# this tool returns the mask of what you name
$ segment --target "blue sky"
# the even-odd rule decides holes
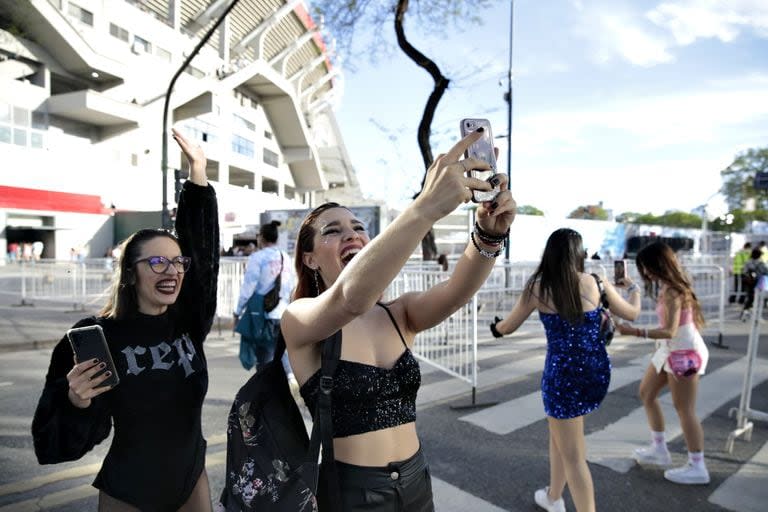
[[[514,2],[513,105],[511,188],[518,204],[531,204],[553,217],[564,216],[580,205],[602,203],[616,214],[626,211],[662,213],[674,209],[689,211],[709,200],[721,186],[720,172],[745,148],[768,146],[768,0],[676,0],[664,2],[639,0],[518,0]],[[337,117],[365,196],[386,200],[394,208],[406,206],[419,184],[423,170],[415,133],[433,83],[427,74],[396,50],[374,63],[358,59],[345,68]],[[507,86],[510,2],[503,0],[479,14],[486,21],[481,25],[446,26],[441,32],[422,33],[412,17],[405,27],[412,42],[439,65],[453,83],[441,101],[433,127],[433,153],[445,152],[458,138],[461,117],[488,117],[497,136],[507,134],[507,114],[503,94]],[[506,169],[506,140],[500,139],[500,169]],[[711,198],[710,211],[722,210],[722,201]],[[383,32],[394,45],[393,31],[389,28]]]

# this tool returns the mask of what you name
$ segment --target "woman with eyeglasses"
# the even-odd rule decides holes
[[[653,329],[642,329],[628,325],[617,325],[618,330],[623,334],[655,340],[656,348],[640,385],[639,394],[645,410],[651,431],[651,442],[649,446],[636,449],[633,454],[636,461],[641,465],[670,466],[672,461],[665,437],[665,421],[658,397],[664,387],[669,387],[688,451],[688,462],[681,467],[666,470],[664,476],[667,480],[681,484],[709,484],[710,478],[703,456],[703,430],[695,409],[700,375],[705,374],[709,353],[700,332],[704,325],[704,317],[690,281],[681,267],[672,249],[662,242],[654,242],[639,251],[636,258],[637,269],[644,282],[647,295],[656,297],[656,311],[660,325]],[[687,368],[676,369],[676,360],[669,357],[681,351],[692,351],[694,355],[686,360],[696,362]]]
[[[503,173],[493,176],[490,182],[467,177],[468,169],[489,170],[488,162],[460,156],[484,134],[480,131],[468,135],[430,165],[422,193],[381,234],[370,240],[365,224],[344,206],[329,202],[315,209],[301,222],[295,255],[297,283],[293,301],[282,316],[281,326],[292,367],[301,386],[300,393],[314,415],[320,391],[321,342],[340,331],[341,353],[334,377],[331,415],[335,461],[324,461],[322,475],[338,474],[339,493],[327,486],[320,489],[320,509],[337,512],[406,510],[410,512],[434,511],[429,471],[416,431],[416,396],[420,383],[420,367],[411,350],[416,334],[439,324],[470,300],[489,275],[507,237],[516,208]],[[382,296],[435,222],[472,198],[472,189],[487,191],[498,185],[501,191],[493,201],[478,204],[476,227],[464,252],[445,281],[423,291],[405,293],[384,304]],[[340,494],[341,504],[331,505],[329,499]]]
[[[596,510],[593,481],[587,464],[584,431],[584,416],[598,408],[607,393],[610,381],[611,364],[604,343],[599,336],[602,318],[600,285],[604,287],[611,313],[622,318],[634,320],[640,314],[641,302],[639,287],[626,277],[615,286],[628,289],[630,300],[625,300],[613,284],[584,272],[585,253],[580,233],[564,227],[553,232],[547,241],[540,264],[528,281],[520,298],[506,318],[496,317],[490,328],[493,335],[499,337],[512,333],[537,309],[545,331],[548,345],[541,385],[543,402],[549,428],[550,485],[534,492],[534,501],[539,507],[550,512],[565,512],[563,496],[566,483],[578,512],[592,512]]]
[[[211,511],[209,483],[204,467],[206,447],[201,428],[201,410],[209,382],[203,343],[211,327],[215,311],[219,256],[219,232],[216,194],[206,179],[206,159],[201,148],[188,142],[176,129],[172,135],[189,162],[190,174],[181,191],[175,225],[177,235],[158,229],[141,229],[123,242],[110,294],[99,315],[79,321],[74,327],[101,326],[120,381],[114,388],[101,384],[111,376],[103,371],[106,362],[97,360],[77,361],[66,336],[56,345],[32,425],[35,452],[41,465],[77,460],[109,436],[112,423],[115,427],[111,445],[93,484],[99,491],[99,511]]]

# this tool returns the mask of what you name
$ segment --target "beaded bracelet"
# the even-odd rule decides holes
[[[493,252],[488,251],[480,247],[475,238],[475,232],[473,231],[470,235],[471,240],[474,246],[480,254],[482,256],[486,258],[491,259],[498,257],[502,253],[503,247],[503,242],[500,247],[497,251]]]
[[[475,221],[474,230],[478,237],[482,242],[490,245],[503,242],[509,237],[510,229],[508,228],[506,232],[500,235],[498,234],[493,234],[483,230],[479,225],[477,221]]]

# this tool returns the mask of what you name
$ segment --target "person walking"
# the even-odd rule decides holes
[[[183,184],[175,225],[177,234],[157,229],[141,229],[123,242],[110,294],[100,314],[76,322],[75,327],[100,326],[103,330],[120,382],[113,388],[101,384],[110,376],[101,360],[76,360],[66,336],[55,346],[41,396],[32,423],[34,449],[39,463],[48,464],[77,460],[108,437],[114,423],[114,433],[109,450],[93,484],[99,491],[99,511],[120,511],[165,512],[173,510],[211,512],[211,496],[205,466],[206,443],[201,428],[201,410],[209,382],[203,342],[209,332],[215,315],[219,258],[219,232],[216,194],[205,178],[206,159],[200,147],[192,145],[175,129],[172,134],[190,164],[190,178]]]
[[[651,431],[651,443],[649,447],[635,449],[633,456],[638,463],[668,467],[672,462],[665,435],[665,421],[658,397],[664,387],[669,387],[688,450],[688,462],[681,467],[666,470],[663,475],[667,480],[681,484],[707,484],[710,480],[703,453],[704,442],[702,425],[696,414],[696,400],[699,384],[699,376],[705,374],[709,353],[700,333],[704,320],[700,305],[691,285],[671,248],[662,242],[655,242],[640,250],[636,257],[637,268],[645,284],[646,292],[657,299],[656,310],[660,326],[652,329],[642,329],[625,324],[616,326],[623,335],[632,335],[656,341],[656,350],[641,382],[639,392]],[[685,356],[692,364],[680,371],[675,363],[679,356]],[[755,249],[759,258],[760,249]]]
[[[743,247],[743,248],[736,252],[733,258],[732,268],[733,280],[733,291],[729,297],[729,303],[733,304],[738,300],[738,304],[743,304],[746,299],[745,275],[743,270],[744,266],[751,256],[752,247],[750,242],[746,242]]]
[[[258,238],[258,249],[249,256],[244,279],[240,292],[235,314],[238,318],[244,313],[249,300],[254,293],[264,296],[276,286],[280,286],[277,305],[265,314],[269,334],[261,339],[246,340],[246,345],[252,347],[256,371],[273,359],[281,317],[289,302],[294,283],[294,275],[292,271],[290,257],[277,246],[280,222],[274,220],[261,226]],[[297,390],[297,384],[286,355],[283,359],[283,365],[292,389]],[[278,275],[281,281],[277,285]]]
[[[763,253],[760,248],[756,248],[751,251],[749,260],[744,265],[742,270],[744,278],[744,291],[746,298],[741,315],[741,320],[746,322],[749,317],[752,308],[754,304],[755,292],[762,277],[768,275],[768,267],[762,258]]]
[[[611,364],[604,344],[599,335],[603,318],[600,287],[603,287],[612,314],[632,321],[640,314],[641,300],[639,287],[627,276],[615,286],[628,289],[630,301],[625,300],[613,284],[584,272],[585,253],[580,233],[564,227],[553,232],[547,241],[540,264],[528,281],[520,298],[505,319],[497,317],[490,326],[493,336],[500,337],[515,332],[536,309],[546,332],[547,352],[541,384],[543,402],[549,428],[550,481],[548,486],[534,492],[534,500],[538,506],[551,512],[565,512],[565,504],[562,497],[566,483],[578,512],[592,512],[596,510],[593,481],[587,464],[584,431],[584,416],[598,408],[607,393],[610,380]]]
[[[342,503],[337,509],[328,505],[328,487],[322,487],[319,494],[320,510],[339,512],[404,510],[422,512],[434,510],[429,470],[416,431],[416,396],[421,380],[419,364],[411,351],[416,334],[439,324],[470,300],[486,279],[502,249],[517,210],[503,174],[495,174],[488,182],[466,176],[469,169],[490,170],[488,162],[460,156],[484,134],[480,130],[466,136],[430,166],[421,194],[376,238],[370,239],[365,225],[348,209],[336,203],[324,203],[308,214],[300,227],[295,255],[297,282],[294,298],[282,317],[281,326],[291,363],[301,386],[301,394],[313,415],[320,391],[321,342],[339,331],[342,338],[341,355],[333,380],[331,415],[335,461],[324,461],[321,482],[330,471],[337,471]],[[407,293],[382,303],[385,292],[434,223],[471,199],[473,190],[489,191],[496,185],[501,191],[494,200],[477,205],[477,223],[466,248],[447,280],[427,290]]]

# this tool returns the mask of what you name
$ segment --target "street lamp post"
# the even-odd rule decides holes
[[[170,97],[176,82],[181,74],[189,65],[193,59],[207,42],[231,10],[238,4],[240,0],[232,0],[213,25],[211,26],[174,74],[168,86],[165,96],[163,109],[162,128],[161,163],[162,185],[162,200],[161,221],[163,229],[168,229],[172,228],[171,218],[168,206],[167,165],[168,163],[168,127],[170,103]]]
[[[509,39],[508,85],[505,97],[508,105],[507,112],[508,116],[507,119],[508,123],[507,136],[508,141],[507,150],[507,164],[508,186],[511,191],[511,156],[512,134],[512,81],[513,73],[512,69],[513,61],[514,5],[514,0],[510,0],[510,16]],[[508,241],[505,247],[505,258],[508,263],[510,257],[510,245]]]

